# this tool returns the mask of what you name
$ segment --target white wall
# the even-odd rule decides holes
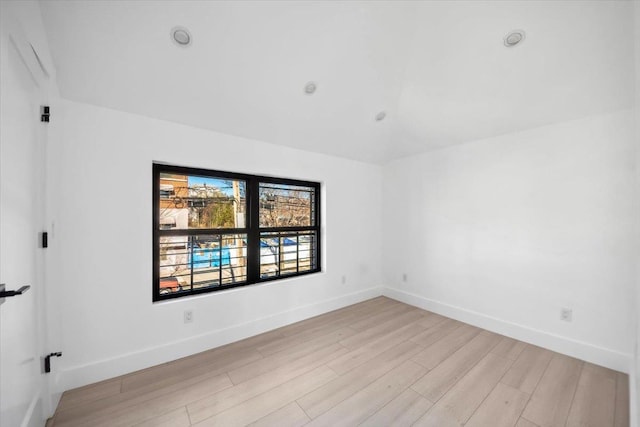
[[[389,287],[387,294],[493,330],[623,371],[628,371],[632,355],[635,266],[635,211],[636,183],[634,173],[633,112],[622,111],[483,140],[392,162],[383,169],[384,274]],[[573,308],[573,322],[567,323],[560,320],[561,307]],[[402,282],[401,272],[406,272],[408,281]]]
[[[54,102],[50,132],[51,260],[49,279],[56,299],[52,304],[60,308],[59,346],[65,357],[56,361],[58,391],[82,385],[207,349],[313,315],[380,295],[381,171],[379,166],[306,152],[69,101]],[[152,304],[152,164],[153,160],[193,167],[321,181],[323,196],[323,273]],[[184,309],[194,309],[194,323],[183,324]],[[341,283],[342,275],[346,275],[346,284]]]
[[[635,313],[636,329],[635,352],[635,371],[633,376],[630,380],[631,413],[632,426],[637,426],[640,419],[640,315],[638,312],[640,309],[640,222],[636,229],[637,242],[638,246],[636,254],[636,300]],[[636,144],[636,183],[637,201],[640,206],[640,0],[633,1],[634,10],[635,50],[635,123],[636,132],[635,136]]]

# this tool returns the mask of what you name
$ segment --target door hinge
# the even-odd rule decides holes
[[[51,365],[50,361],[51,357],[60,357],[62,356],[62,352],[55,352],[45,356],[44,361],[44,369],[45,373],[50,373],[51,371]]]
[[[42,232],[41,235],[41,240],[42,248],[47,248],[48,246],[48,232]]]
[[[42,106],[41,111],[42,109],[41,118],[41,122],[49,122],[50,120],[50,106]]]

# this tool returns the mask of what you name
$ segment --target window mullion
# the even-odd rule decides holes
[[[223,260],[222,256],[223,250],[223,242],[222,235],[218,235],[218,265],[219,277],[219,281],[218,285],[222,287],[223,281],[223,273],[222,275],[223,267]]]
[[[300,242],[299,233],[296,233],[296,273],[299,273],[299,254]]]
[[[282,274],[282,257],[283,239],[282,237],[278,237],[278,259],[277,270],[278,274],[276,275],[281,276]]]
[[[189,291],[191,292],[193,291],[194,279],[194,243],[195,239],[194,236],[189,236],[187,242],[188,240],[188,247],[190,251],[189,253],[190,257],[190,286]]]
[[[248,232],[247,255],[247,267],[248,283],[256,283],[260,278],[260,239],[259,216],[259,183],[257,178],[252,178],[248,180],[248,187],[247,196],[249,228]]]

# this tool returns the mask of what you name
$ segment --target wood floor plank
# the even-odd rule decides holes
[[[359,427],[391,427],[410,426],[432,407],[432,403],[410,388],[408,388],[386,405],[363,422]]]
[[[108,380],[64,392],[61,398],[58,406],[58,410],[63,410],[68,409],[106,398],[118,394],[121,390],[122,381],[121,377],[116,379]]]
[[[386,310],[390,308],[401,306],[400,304],[378,304],[372,307],[367,306],[349,309],[328,316],[324,315],[303,321],[293,325],[281,328],[281,335],[284,337],[290,337],[294,335],[300,338],[310,335],[314,335],[317,331],[326,330],[331,330],[350,326],[355,322],[362,321],[377,315],[381,309]]]
[[[530,345],[526,345],[524,349],[509,371],[505,375],[501,381],[505,384],[517,388],[525,393],[532,394],[540,379],[544,373],[552,358],[554,353],[548,350],[538,347]]]
[[[199,354],[206,357],[210,355],[223,354],[230,352],[237,352],[247,350],[255,350],[261,345],[283,336],[283,331],[285,330],[286,326],[285,327],[273,329],[254,336],[250,336],[241,340],[230,343]]]
[[[192,423],[196,423],[220,413],[230,408],[265,392],[325,364],[334,358],[346,353],[347,349],[336,343],[293,361],[289,364],[217,393],[209,395],[201,399],[192,401],[187,407]]]
[[[344,336],[348,335],[347,331],[348,327],[340,323],[330,323],[322,327],[316,328],[310,333],[302,333],[290,336],[286,336],[273,340],[258,347],[257,350],[265,357],[282,351],[286,351],[317,339],[321,339],[324,337],[337,331]]]
[[[336,343],[343,339],[353,335],[357,332],[349,328],[342,328],[311,340],[303,342],[271,355],[257,360],[251,363],[243,365],[227,372],[233,383],[238,384],[265,373],[276,369],[319,349]]]
[[[588,363],[584,363],[566,424],[566,427],[585,427],[589,426],[596,427],[613,427],[615,416],[616,372],[611,370]]]
[[[471,340],[481,332],[481,329],[468,325],[464,324],[454,330],[440,340],[435,342],[420,353],[413,357],[413,360],[430,370],[433,369]]]
[[[423,317],[423,312],[420,310],[412,310],[399,314],[393,318],[368,329],[359,332],[340,341],[340,344],[350,349],[355,349],[398,329],[400,327],[407,324],[415,322]]]
[[[353,307],[360,312],[368,314],[373,313],[378,313],[388,308],[393,306],[402,305],[403,303],[384,296],[380,296],[357,304],[352,306],[346,307],[349,308]]]
[[[373,315],[356,322],[354,322],[349,326],[354,329],[360,331],[365,330],[392,319],[403,313],[410,311],[416,310],[415,308],[408,305],[402,304],[398,304],[398,305],[387,308]]]
[[[483,331],[415,383],[412,388],[432,402],[436,402],[461,378],[474,366],[498,343],[501,338],[500,336],[486,331]]]
[[[184,406],[175,410],[159,416],[147,420],[141,423],[135,425],[135,427],[187,427],[191,426],[190,420],[185,406]]]
[[[362,422],[386,405],[425,373],[426,369],[415,363],[407,360],[399,366],[395,368],[352,396],[344,400],[308,424],[309,427],[328,426],[336,427],[345,426],[355,426]]]
[[[63,408],[57,412],[58,423],[62,425],[68,420],[72,419],[88,421],[88,417],[99,416],[108,412],[121,409],[172,393],[178,393],[183,389],[194,385],[210,378],[214,378],[235,367],[243,366],[252,361],[263,359],[255,350],[243,351],[236,354],[227,353],[215,359],[215,363],[201,359],[201,363],[191,367],[191,370],[186,371],[182,368],[177,368],[171,364],[162,365],[164,370],[155,370],[153,378],[147,375],[130,390],[69,408]]]
[[[355,315],[358,320],[374,315],[385,309],[402,304],[398,302],[384,297],[378,297],[366,301],[313,317],[280,328],[282,335],[287,336],[294,335],[331,321],[353,316]]]
[[[292,402],[276,411],[259,419],[255,422],[248,425],[251,427],[270,427],[274,426],[283,427],[300,427],[308,423],[310,419],[299,406],[296,402]]]
[[[427,312],[427,313],[421,321],[421,324],[426,328],[430,328],[438,324],[447,320],[454,320],[431,312]]]
[[[325,366],[320,366],[314,370],[292,379],[266,392],[245,401],[212,417],[203,420],[195,424],[196,427],[224,426],[226,427],[243,426],[252,423],[295,400],[296,397],[303,395],[319,387],[337,377],[337,375],[329,368]]]
[[[548,366],[524,411],[522,416],[541,427],[563,427],[567,419],[583,365],[582,361],[555,353]]]
[[[386,351],[360,366],[297,400],[302,409],[313,419],[322,414],[368,385],[392,369],[398,366],[418,352],[420,348],[417,344],[406,341]]]
[[[488,352],[484,358],[466,374],[422,417],[413,425],[417,426],[438,427],[458,427],[465,424],[474,412],[493,389],[514,361]]]
[[[380,296],[353,305],[347,306],[335,311],[338,313],[343,310],[357,311],[363,313],[370,313],[374,314],[384,310],[387,308],[403,304],[403,303],[384,296]]]
[[[410,340],[424,347],[428,347],[446,336],[456,329],[464,325],[460,322],[451,319],[447,319],[437,323],[431,327],[425,329],[422,333],[417,335]]]
[[[630,413],[629,390],[629,376],[620,372],[617,372],[616,377],[616,399],[615,418],[614,427],[629,427],[630,423]]]
[[[424,327],[417,323],[413,323],[405,325],[378,338],[365,345],[361,346],[334,360],[329,362],[328,366],[340,375],[341,375],[365,363],[380,354],[394,347],[407,340],[424,330]]]
[[[526,419],[521,417],[516,424],[515,427],[541,427],[536,424],[527,420]]]
[[[362,307],[359,308],[358,311],[361,315],[372,315],[380,313],[390,308],[405,304],[395,300],[383,296],[375,299],[380,301],[369,300],[369,302],[361,303]]]
[[[65,426],[72,426],[85,427],[89,425],[93,427],[122,427],[131,426],[167,413],[184,406],[188,403],[207,395],[216,393],[232,386],[231,380],[225,374],[197,383],[176,393],[168,394],[133,405],[126,403],[121,406],[111,408],[106,413],[94,414],[84,420],[74,419],[59,423],[56,418],[56,427]]]
[[[123,412],[129,410],[134,410],[136,406],[145,402],[160,398],[164,396],[184,393],[184,390],[193,387],[201,387],[199,383],[207,384],[207,382],[212,381],[215,388],[218,380],[226,381],[229,378],[224,374],[217,374],[215,375],[204,375],[195,377],[163,387],[152,390],[146,390],[142,393],[138,393],[138,390],[129,391],[100,400],[89,402],[86,404],[56,412],[56,426],[75,425],[85,425],[90,424],[92,420],[110,416],[110,414]]]
[[[181,359],[129,374],[122,378],[122,392],[132,392],[143,393],[147,390],[151,390],[173,384],[195,376],[199,376],[209,373],[222,373],[227,370],[247,364],[262,358],[261,354],[254,349],[240,349],[235,351],[231,348],[225,348],[224,350],[205,352],[189,357]],[[217,363],[210,363],[213,359]]]
[[[512,360],[517,360],[519,356],[522,352],[526,346],[526,343],[508,337],[504,337],[501,341],[492,351],[492,353],[508,358]]]
[[[498,383],[465,425],[465,427],[484,427],[488,426],[495,427],[512,427],[516,424],[530,397],[530,395],[510,386],[500,383]]]

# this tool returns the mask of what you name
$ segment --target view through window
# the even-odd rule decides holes
[[[319,183],[154,164],[154,301],[205,292],[320,271],[319,257]]]

